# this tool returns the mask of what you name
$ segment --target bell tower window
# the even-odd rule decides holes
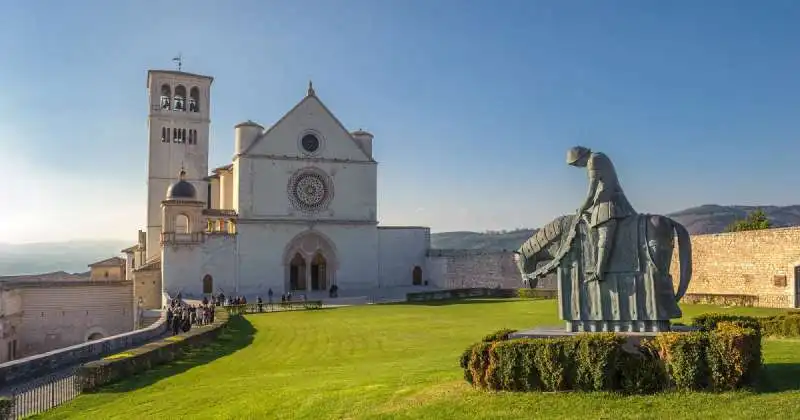
[[[173,131],[173,143],[177,143],[182,144],[186,142],[186,129],[182,129],[174,128]]]
[[[161,110],[169,110],[171,105],[171,90],[169,85],[165,84],[161,86],[160,105]]]
[[[186,88],[182,85],[178,85],[175,89],[174,102],[174,111],[185,111]]]
[[[189,112],[199,112],[199,103],[200,105],[199,96],[199,89],[196,87],[192,87],[190,91],[189,102]]]

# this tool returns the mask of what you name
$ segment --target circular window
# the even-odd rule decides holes
[[[326,175],[320,171],[313,169],[310,170],[306,169],[295,173],[290,179],[288,187],[288,193],[290,201],[295,208],[308,212],[314,212],[326,208],[331,198],[331,185]]]
[[[319,139],[313,134],[305,134],[301,140],[301,145],[304,150],[309,153],[314,153],[319,149],[320,143]]]

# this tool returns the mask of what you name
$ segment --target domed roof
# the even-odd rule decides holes
[[[248,127],[246,126],[253,127],[258,127],[263,129],[264,127],[261,125],[251,120],[247,120],[247,121],[239,123],[234,126],[234,128],[243,127]]]
[[[180,176],[180,180],[173,184],[169,186],[167,192],[166,197],[168,200],[179,199],[190,199],[192,200],[196,198],[196,189],[192,184],[185,180],[185,171],[181,168]]]

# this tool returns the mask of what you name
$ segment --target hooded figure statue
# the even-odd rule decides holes
[[[586,167],[590,184],[587,196],[583,204],[577,211],[579,217],[588,216],[588,224],[593,235],[597,240],[597,248],[594,272],[588,277],[587,281],[597,280],[602,281],[607,270],[610,255],[612,251],[617,224],[617,220],[632,216],[637,214],[624,194],[614,167],[610,159],[604,153],[592,152],[588,147],[576,146],[567,151],[567,164],[577,167]]]

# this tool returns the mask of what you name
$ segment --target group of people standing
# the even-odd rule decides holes
[[[198,305],[190,305],[183,301],[180,296],[171,300],[167,313],[167,322],[172,332],[172,335],[176,335],[182,332],[188,332],[192,326],[197,326],[208,325],[214,322],[215,313],[213,304],[204,298],[202,304]]]

